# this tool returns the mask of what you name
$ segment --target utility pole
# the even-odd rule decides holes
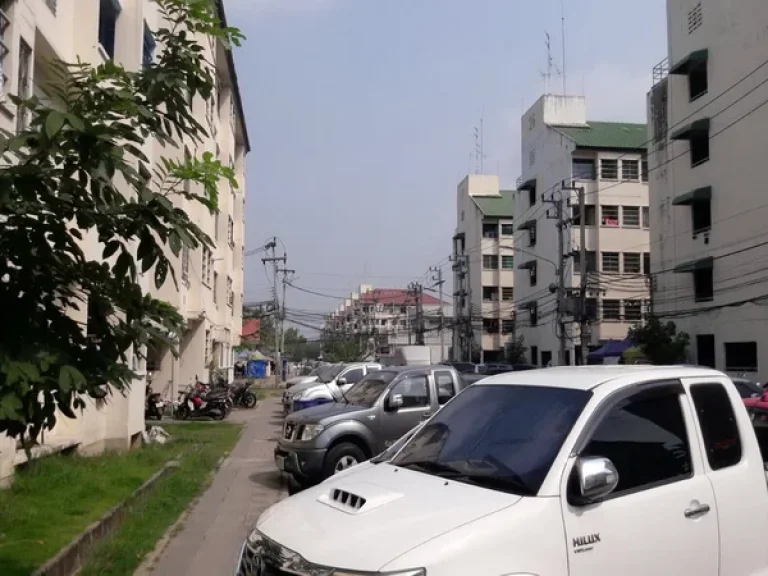
[[[580,327],[580,365],[587,365],[588,361],[589,333],[589,327],[587,315],[586,305],[588,281],[587,276],[586,224],[585,187],[566,187],[564,180],[562,189],[565,191],[576,191],[578,195],[579,207],[579,220],[580,242],[579,253],[580,291],[578,316]]]
[[[445,360],[444,355],[444,318],[443,287],[444,281],[443,279],[442,268],[438,266],[439,267],[432,267],[431,270],[437,274],[432,279],[436,282],[435,286],[438,286],[439,292],[439,298],[440,302],[439,307],[439,332],[440,354],[440,360],[441,362]]]
[[[273,277],[274,281],[273,290],[273,294],[275,314],[275,319],[277,320],[282,318],[278,293],[278,262],[286,263],[286,256],[276,257],[277,238],[275,237],[265,245],[265,250],[271,251],[271,256],[262,258],[263,263],[271,262],[273,266]],[[283,378],[282,361],[281,340],[282,336],[281,333],[282,319],[280,323],[275,325],[278,332],[275,339],[276,355],[275,368],[278,381],[281,382]]]
[[[558,365],[562,366],[565,365],[566,350],[566,333],[564,320],[566,308],[566,300],[565,277],[564,273],[566,260],[564,230],[567,224],[564,215],[564,201],[561,193],[558,199],[552,198],[546,201],[555,206],[555,213],[554,217],[557,221],[556,225],[558,230],[558,249],[557,286],[550,286],[550,291],[557,291],[557,307],[559,331],[559,352]],[[548,211],[547,218],[552,218]]]
[[[282,300],[282,309],[280,317],[280,346],[281,354],[284,355],[285,351],[285,330],[286,308],[286,297],[287,275],[290,274],[295,274],[296,271],[284,268],[277,270],[283,274],[282,281],[282,287],[283,291]],[[288,263],[286,254],[284,262]],[[286,375],[281,373],[284,379]]]
[[[416,345],[425,345],[425,340],[424,336],[425,330],[423,308],[423,287],[420,283],[413,282],[409,286],[411,292],[415,300],[416,306]]]

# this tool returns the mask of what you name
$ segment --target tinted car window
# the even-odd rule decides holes
[[[439,404],[442,405],[446,403],[456,394],[455,385],[452,373],[447,371],[435,371],[434,375],[437,391]]]
[[[538,386],[495,386],[477,385],[468,388],[443,408],[414,437],[393,460],[392,464],[411,468],[424,473],[441,475],[488,488],[523,494],[537,493],[564,441],[592,394],[588,391]]]
[[[630,491],[664,482],[678,480],[690,476],[692,470],[689,445],[678,391],[664,391],[653,394],[641,393],[619,403],[603,417],[581,456],[599,456],[609,458],[618,471],[619,482],[614,494]]]
[[[348,371],[341,376],[347,380],[347,384],[353,384],[359,382],[363,378],[364,372],[363,368],[356,368]]]
[[[742,446],[735,415],[731,402],[725,389],[722,385],[714,383],[691,386],[691,393],[702,433],[710,467],[715,470],[735,465],[742,460]]]
[[[429,398],[428,381],[426,375],[413,375],[409,376],[405,376],[392,387],[391,395],[400,394],[403,398],[403,403],[401,408],[425,407],[429,405]]]
[[[345,400],[351,404],[356,404],[372,406],[379,397],[386,389],[392,380],[397,376],[397,372],[381,371],[377,371],[368,375],[353,386],[344,394]]]

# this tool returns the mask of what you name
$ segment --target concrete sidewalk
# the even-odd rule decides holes
[[[244,539],[253,524],[264,510],[287,495],[287,487],[281,475],[274,466],[273,449],[282,425],[282,409],[278,398],[266,398],[253,410],[239,410],[232,413],[229,420],[246,422],[246,427],[236,447],[223,463],[212,484],[187,515],[179,529],[158,556],[148,558],[135,574],[139,576],[153,575],[174,576],[213,576],[233,574]]]

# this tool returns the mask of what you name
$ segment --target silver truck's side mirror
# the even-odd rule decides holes
[[[337,385],[339,386],[343,386],[347,384],[347,379],[344,377],[340,377],[337,381]]]
[[[578,486],[581,498],[587,503],[594,502],[607,496],[615,490],[619,481],[619,475],[617,470],[613,464],[608,458],[600,457],[583,457],[578,460],[576,464],[576,472],[578,480]]]
[[[389,411],[394,411],[398,409],[403,406],[403,398],[402,394],[393,394],[388,398],[387,407]]]

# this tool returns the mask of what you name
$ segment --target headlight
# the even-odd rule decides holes
[[[324,426],[317,424],[309,424],[304,426],[301,434],[300,441],[309,441],[313,439],[317,436],[324,430]]]
[[[394,572],[383,572],[375,573],[381,576],[426,576],[426,570],[422,568],[418,569],[414,569]],[[332,576],[371,576],[371,572],[359,572],[343,570],[336,570],[332,572]]]
[[[303,392],[299,392],[294,394],[293,393],[292,400],[297,401],[301,399],[303,395]]]

